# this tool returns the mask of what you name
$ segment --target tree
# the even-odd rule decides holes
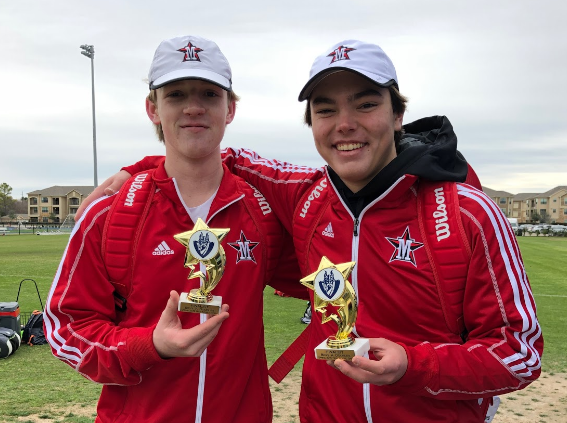
[[[531,217],[533,222],[538,222],[538,224],[541,220],[541,216],[537,213],[534,213]]]
[[[11,196],[12,188],[6,183],[2,183],[0,186],[0,216],[4,216],[8,214],[12,209],[14,201]]]
[[[15,200],[14,205],[14,212],[16,213],[23,214],[27,214],[28,212],[28,201],[27,197],[23,197],[19,200]]]

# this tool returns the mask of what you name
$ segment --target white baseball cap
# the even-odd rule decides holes
[[[215,42],[198,36],[187,35],[162,41],[155,52],[148,76],[150,89],[156,89],[174,81],[188,79],[199,79],[208,81],[228,91],[232,90],[232,77],[230,65]]]
[[[317,84],[329,74],[345,70],[357,73],[369,79],[380,86],[387,87],[394,85],[398,88],[398,82],[396,72],[393,63],[383,50],[378,45],[356,40],[345,40],[336,44],[321,55],[316,58],[310,70],[310,78],[299,94],[299,101],[307,100]]]

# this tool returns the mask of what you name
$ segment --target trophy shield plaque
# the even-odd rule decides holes
[[[220,313],[222,302],[222,296],[215,296],[211,293],[222,277],[226,266],[226,255],[221,243],[222,239],[228,234],[229,229],[223,229],[209,228],[203,220],[199,218],[194,226],[193,230],[174,235],[174,239],[185,246],[186,250],[184,267],[191,269],[187,279],[200,278],[201,282],[200,288],[192,289],[189,293],[185,292],[181,293],[178,307],[178,311],[197,313],[202,313],[214,315]]]
[[[301,283],[314,291],[314,303],[313,308],[322,315],[322,324],[326,323],[332,320],[337,324],[338,328],[335,336],[331,336],[315,348],[316,359],[327,360],[341,359],[350,361],[355,356],[362,356],[369,351],[369,340],[364,338],[354,338],[351,333],[355,325],[357,314],[357,300],[355,291],[347,279],[356,263],[352,262],[338,264],[334,264],[324,256],[321,261],[318,270],[302,279]],[[335,313],[328,313],[327,308],[330,304],[338,309]]]

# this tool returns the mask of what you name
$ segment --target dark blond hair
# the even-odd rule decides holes
[[[390,85],[388,89],[390,93],[392,108],[394,114],[401,114],[405,113],[408,100],[405,96],[402,95],[394,85]],[[311,127],[312,125],[311,112],[309,99],[307,99],[305,112],[304,113],[304,123]],[[403,129],[400,131],[395,131],[394,137],[395,145],[397,146],[403,134]]]
[[[154,124],[154,128],[159,141],[165,142],[163,130],[161,124]],[[233,101],[237,104],[240,99],[240,97],[232,91],[227,91],[228,95],[227,94],[228,104],[229,104]],[[157,90],[151,90],[147,97],[147,100],[153,103],[157,108]]]

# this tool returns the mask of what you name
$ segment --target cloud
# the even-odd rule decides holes
[[[143,82],[158,42],[165,38],[191,32],[216,40],[233,67],[235,91],[243,98],[223,144],[255,148],[262,155],[315,166],[322,164],[314,148],[309,129],[301,124],[303,105],[297,102],[297,94],[307,79],[312,59],[340,39],[356,38],[379,43],[395,62],[401,89],[410,99],[406,122],[434,114],[447,115],[455,127],[461,150],[479,173],[484,184],[498,190],[519,191],[549,188],[567,183],[561,165],[567,161],[564,145],[567,133],[563,102],[567,94],[566,71],[567,30],[563,24],[567,3],[556,1],[539,4],[525,0],[458,2],[443,0],[433,2],[388,0],[318,1],[292,0],[282,3],[220,1],[199,7],[180,1],[68,1],[54,0],[47,3],[24,1],[3,4],[0,16],[0,54],[3,59],[0,75],[4,100],[0,105],[0,136],[3,160],[0,169],[0,182],[8,182],[16,192],[58,184],[88,184],[92,179],[92,140],[90,60],[80,55],[79,45],[86,43],[95,45],[96,112],[99,180],[143,156],[164,151],[155,138],[143,108],[147,87]]]

